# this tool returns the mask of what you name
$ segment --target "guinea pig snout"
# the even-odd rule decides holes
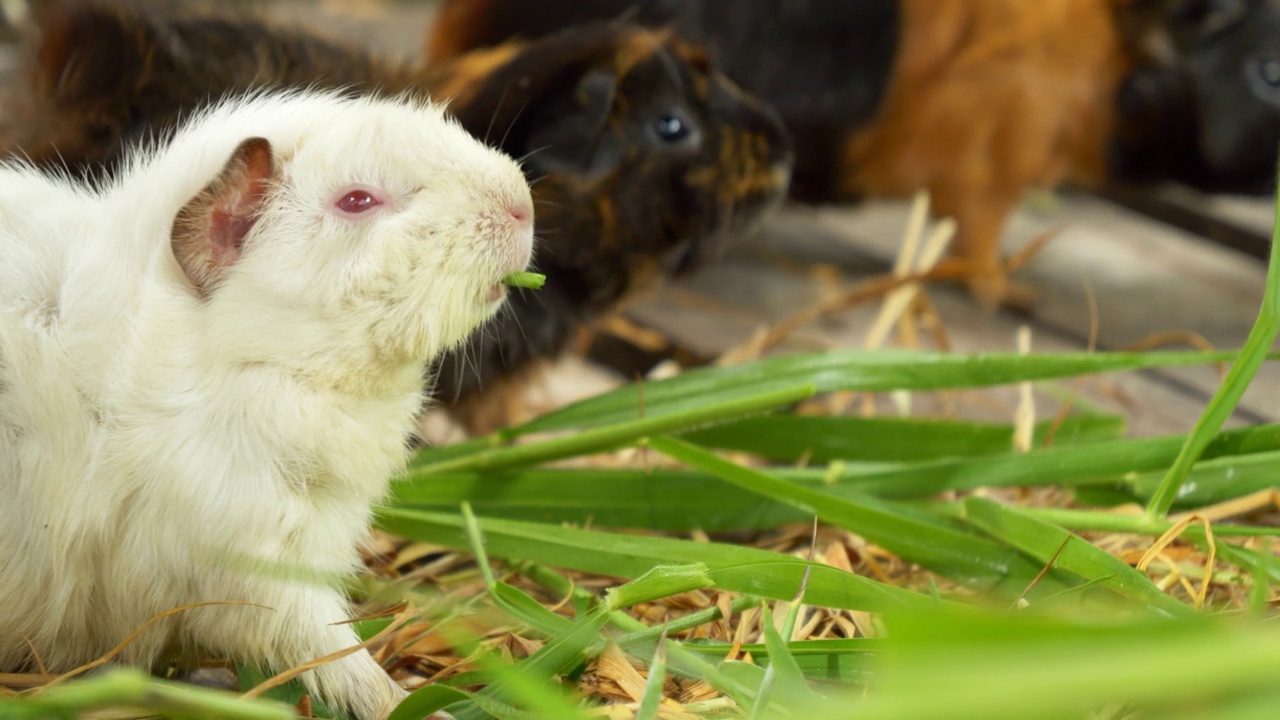
[[[502,275],[523,270],[531,261],[533,244],[534,214],[532,199],[526,194],[522,197],[516,197],[500,200],[485,214],[484,223],[491,231],[487,234],[495,245],[493,249],[496,253],[498,262],[497,272]]]
[[[507,212],[512,221],[516,223],[517,227],[526,228],[531,231],[533,226],[533,210],[531,202],[517,202],[508,207]]]

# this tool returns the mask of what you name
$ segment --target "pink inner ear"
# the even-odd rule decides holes
[[[246,237],[255,225],[265,200],[273,168],[270,146],[265,140],[255,138],[244,142],[237,150],[228,166],[222,191],[214,201],[210,216],[209,238],[211,267],[216,270],[226,267],[238,260]]]
[[[239,259],[245,239],[254,226],[263,208],[275,171],[270,143],[265,138],[255,137],[243,141],[236,149],[218,176],[179,211],[175,219],[171,239],[175,258],[199,293],[206,296],[226,269]]]
[[[238,260],[245,238],[257,221],[256,215],[237,215],[216,208],[211,215],[209,232],[210,236],[210,263],[213,268],[221,268],[229,266]]]

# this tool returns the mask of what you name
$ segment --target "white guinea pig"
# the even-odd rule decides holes
[[[356,569],[371,510],[406,457],[405,442],[422,402],[422,374],[427,364],[495,313],[505,296],[499,280],[530,261],[533,211],[529,188],[514,160],[480,144],[432,105],[406,99],[356,99],[306,92],[229,100],[193,120],[168,143],[137,151],[118,182],[96,191],[16,165],[0,167],[0,672],[43,666],[61,672],[103,655],[156,614],[206,600],[251,603],[190,609],[158,623],[125,648],[121,662],[149,668],[177,652],[229,657],[283,669],[357,645],[343,594],[324,583],[283,579],[262,567],[301,566],[335,579]],[[303,675],[318,697],[361,718],[383,717],[404,694],[364,650]]]

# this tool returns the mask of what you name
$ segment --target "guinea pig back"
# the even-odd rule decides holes
[[[157,668],[177,655],[227,658],[282,670],[357,646],[339,580],[357,567],[372,508],[406,458],[405,437],[413,430],[422,401],[421,369],[497,312],[502,300],[500,279],[528,264],[532,240],[532,197],[515,161],[475,140],[433,104],[301,92],[261,94],[201,111],[164,143],[141,145],[123,154],[116,176],[96,189],[16,163],[0,171],[0,469],[0,671],[67,671],[102,656],[161,613],[203,602],[155,623],[127,644],[115,662]],[[304,673],[303,680],[326,702],[364,720],[384,717],[404,694],[363,649]]]

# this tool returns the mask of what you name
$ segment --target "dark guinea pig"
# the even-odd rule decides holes
[[[423,77],[435,96],[454,98],[449,108],[468,128],[486,127],[503,149],[522,160],[533,187],[539,245],[535,265],[549,280],[541,290],[513,300],[509,314],[474,338],[465,353],[448,356],[441,369],[439,396],[447,403],[462,395],[488,394],[500,376],[520,382],[510,370],[559,353],[576,332],[654,274],[678,276],[703,266],[785,196],[792,161],[782,126],[775,114],[711,68],[703,51],[663,33],[628,25],[599,23],[577,26],[526,44],[514,43],[462,56]]]
[[[794,0],[716,0],[707,3],[676,0],[611,0],[524,2],[517,0],[446,0],[428,33],[425,51],[430,62],[442,62],[479,47],[491,46],[512,38],[536,38],[576,24],[612,18],[652,27],[673,26],[682,35],[705,46],[715,65],[746,91],[772,104],[796,139],[796,167],[790,191],[800,199],[825,195],[838,166],[831,161],[849,127],[871,123],[884,99],[898,46],[902,12],[896,0],[871,0],[798,3]]]
[[[1139,40],[1140,63],[1124,82],[1118,100],[1121,125],[1113,155],[1116,180],[1172,179],[1206,191],[1270,193],[1275,187],[1276,148],[1280,146],[1280,3],[1275,0],[1135,0],[1131,19],[1138,24],[1130,34]]]
[[[535,267],[549,277],[543,290],[515,293],[503,313],[439,366],[434,394],[474,431],[495,425],[495,407],[484,398],[518,387],[538,361],[556,357],[587,326],[649,277],[690,272],[714,258],[727,241],[750,226],[785,196],[791,165],[789,145],[777,115],[715,71],[701,50],[660,31],[614,22],[578,27],[525,44],[511,43],[425,68],[400,67],[325,39],[255,19],[113,5],[83,4],[41,17],[13,101],[7,148],[45,167],[67,166],[93,176],[96,163],[113,169],[128,146],[224,94],[265,87],[290,86],[348,87],[361,92],[428,91],[435,99],[450,99],[448,109],[470,132],[520,160],[535,193],[537,245]]]
[[[588,17],[628,17],[637,22],[672,26],[691,40],[704,43],[725,73],[776,107],[796,139],[797,162],[791,195],[803,201],[844,201],[867,195],[901,195],[924,187],[932,192],[935,210],[960,222],[953,251],[968,265],[969,285],[989,305],[1004,299],[1008,290],[998,251],[1004,221],[1028,187],[1069,181],[1095,187],[1118,178],[1175,179],[1206,189],[1268,185],[1280,127],[1280,55],[1269,54],[1280,34],[1276,0],[869,0],[602,0],[589,3],[549,0],[534,4],[507,0],[446,0],[427,41],[433,59],[513,37],[533,37]]]

